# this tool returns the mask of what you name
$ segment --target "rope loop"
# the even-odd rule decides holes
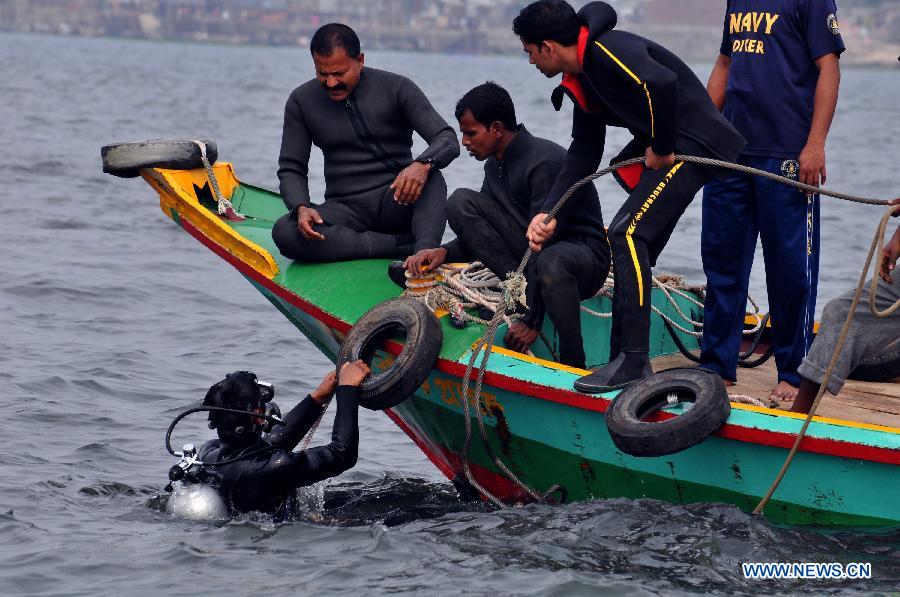
[[[247,218],[235,210],[231,202],[222,195],[216,176],[207,155],[207,147],[205,142],[201,140],[192,140],[198,147],[200,151],[201,160],[207,173],[208,178],[217,202],[217,210],[220,216],[233,220],[243,220]]]

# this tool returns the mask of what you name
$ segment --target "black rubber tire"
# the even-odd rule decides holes
[[[406,332],[406,340],[402,350],[388,369],[380,373],[371,375],[361,384],[360,405],[371,410],[383,410],[397,405],[409,398],[425,381],[436,363],[443,339],[441,326],[435,315],[423,304],[417,300],[401,297],[381,303],[364,314],[351,329],[341,347],[337,361],[338,372],[344,363],[360,359],[370,362],[378,345],[401,329]]]
[[[122,178],[133,178],[140,175],[140,170],[145,168],[192,169],[203,167],[200,150],[197,144],[190,140],[149,140],[144,142],[111,144],[101,148],[101,155],[103,166],[103,172]],[[210,164],[214,164],[218,156],[216,142],[203,139],[207,147],[207,156]]]
[[[676,453],[698,444],[721,427],[730,414],[730,404],[726,388],[718,375],[700,369],[688,368],[674,368],[654,374],[632,385],[617,396],[606,414],[607,427],[615,445],[623,452],[634,456],[649,457]],[[658,422],[648,422],[643,419],[667,405],[667,396],[673,392],[678,394],[680,401],[695,403],[684,415]]]
[[[854,380],[870,382],[885,382],[900,378],[900,357],[879,362],[875,362],[859,364],[850,374],[848,378]]]

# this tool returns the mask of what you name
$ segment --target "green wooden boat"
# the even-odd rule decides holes
[[[573,380],[587,372],[569,368],[537,356],[527,356],[495,347],[482,388],[483,413],[492,450],[523,481],[540,492],[557,483],[565,487],[567,501],[623,497],[650,497],[675,503],[725,502],[749,511],[758,503],[780,468],[803,422],[803,417],[777,410],[733,403],[729,420],[716,434],[694,447],[666,457],[638,458],[621,453],[612,442],[603,417],[616,393],[592,397],[572,390]],[[230,163],[218,163],[213,168],[222,192],[247,219],[234,221],[218,216],[205,170],[144,169],[141,174],[159,194],[162,211],[213,252],[232,265],[327,357],[335,361],[342,339],[357,319],[373,306],[402,292],[387,277],[385,259],[324,264],[298,264],[281,257],[270,238],[271,226],[286,211],[278,194],[238,182]],[[793,524],[886,526],[900,523],[900,428],[815,417],[790,470],[764,512],[772,521]],[[441,320],[444,338],[439,358],[427,380],[411,398],[386,412],[447,478],[456,478],[461,469],[460,455],[465,437],[461,394],[463,378],[473,342],[484,332],[481,325],[456,330],[444,316]],[[499,471],[476,435],[468,458],[477,482],[505,501],[523,500],[522,491]],[[606,362],[608,320],[583,315],[589,364]],[[653,317],[651,357],[677,350],[661,319]],[[391,353],[378,352],[372,365],[376,371],[391,365]],[[662,296],[653,296],[654,304],[664,311],[674,309]],[[594,311],[609,311],[604,299],[591,299]],[[686,334],[681,341],[696,348],[696,341]]]

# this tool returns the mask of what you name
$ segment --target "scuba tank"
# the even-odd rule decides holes
[[[199,481],[191,474],[191,468],[197,463],[197,453],[193,444],[186,444],[182,449],[180,462],[170,469],[169,476],[171,482],[166,489],[171,491],[166,507],[166,514],[180,518],[191,520],[227,520],[229,516],[228,508],[218,490],[210,485]]]

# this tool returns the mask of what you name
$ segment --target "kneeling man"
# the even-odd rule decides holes
[[[295,260],[322,262],[356,259],[405,257],[419,249],[439,247],[446,222],[446,185],[439,171],[460,154],[453,129],[442,119],[419,88],[404,76],[365,67],[358,37],[352,29],[343,24],[328,24],[319,29],[312,38],[311,49],[317,77],[294,90],[287,101],[279,166],[280,191],[290,213],[278,220],[273,228],[273,239],[283,255]],[[311,205],[308,181],[309,160],[312,143],[324,152],[325,203],[315,206]],[[413,130],[430,144],[415,160],[411,153]]]
[[[485,161],[485,177],[480,191],[463,188],[453,192],[448,203],[448,220],[458,238],[436,249],[421,251],[407,260],[405,266],[414,274],[433,269],[446,261],[480,261],[501,279],[517,268],[528,247],[525,233],[531,219],[540,211],[565,161],[566,150],[553,142],[531,135],[516,119],[514,105],[507,91],[498,85],[489,82],[472,89],[458,103],[455,112],[462,135],[462,144],[476,160]],[[596,189],[589,183],[576,193],[558,216],[558,232],[541,252],[533,254],[526,269],[528,313],[510,328],[504,342],[511,348],[524,353],[537,338],[546,312],[560,337],[560,362],[584,369],[585,361],[580,322],[580,301],[593,296],[604,283],[609,270],[610,254]]]

